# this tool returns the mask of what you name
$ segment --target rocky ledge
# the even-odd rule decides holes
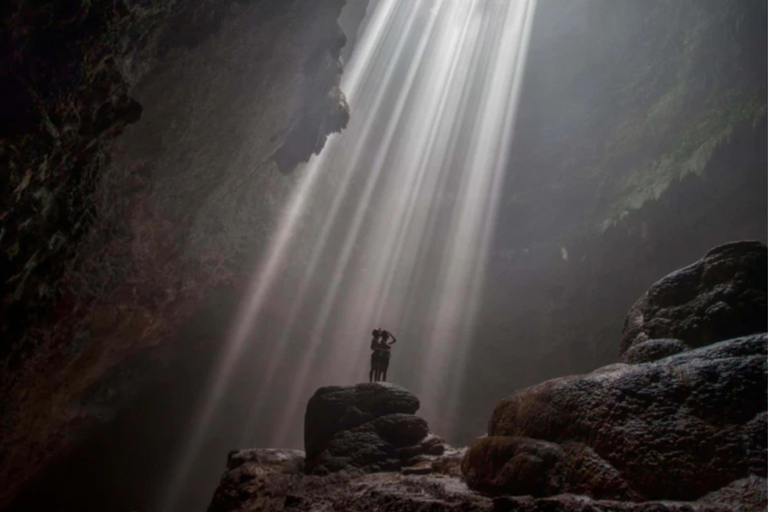
[[[414,414],[420,406],[418,398],[404,388],[386,383],[365,383],[349,387],[321,387],[309,401],[306,412],[305,427],[306,471],[310,473],[321,475],[344,470],[360,470],[365,472],[394,471],[428,462],[430,456],[442,455],[446,448],[443,439],[430,433],[427,422]]]
[[[629,312],[621,349],[623,361],[583,375],[558,378],[516,392],[496,405],[487,434],[467,449],[453,449],[429,431],[426,421],[414,415],[420,404],[415,396],[401,387],[381,383],[319,389],[309,402],[305,419],[305,452],[286,450],[249,450],[234,452],[208,512],[294,510],[365,511],[522,511],[537,512],[656,511],[660,512],[707,511],[755,512],[766,510],[768,343],[766,324],[766,246],[744,241],[713,249],[700,261],[657,282]]]

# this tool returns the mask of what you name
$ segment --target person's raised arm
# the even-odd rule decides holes
[[[396,339],[394,335],[390,332],[388,332],[390,336],[392,339],[393,340],[389,343],[390,345],[396,343],[397,340]]]

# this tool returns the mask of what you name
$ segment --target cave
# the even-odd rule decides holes
[[[229,0],[13,0],[0,7],[0,160],[2,167],[0,397],[0,510],[9,511],[208,511],[230,451],[246,447],[301,450],[306,440],[305,408],[324,386],[352,386],[369,380],[370,331],[388,329],[396,336],[387,379],[417,394],[424,420],[450,446],[465,447],[488,432],[490,414],[501,399],[548,381],[626,362],[627,314],[656,282],[737,241],[758,252],[768,240],[767,5],[756,0]],[[766,331],[765,307],[733,321],[690,349]],[[705,494],[631,489],[616,499],[699,499]],[[507,441],[470,450],[465,465],[496,450],[545,449]],[[764,307],[765,274],[756,266],[753,287]],[[311,503],[286,498],[285,509],[309,510]],[[244,455],[230,455],[228,471],[250,460]]]

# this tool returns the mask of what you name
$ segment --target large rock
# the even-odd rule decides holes
[[[714,248],[700,261],[657,282],[633,307],[625,323],[621,362],[598,369],[588,375],[561,377],[517,392],[497,404],[489,424],[488,436],[475,442],[465,456],[461,467],[470,488],[493,494],[531,495],[542,497],[568,492],[600,499],[640,502],[648,500],[677,500],[724,504],[736,510],[764,510],[766,502],[766,447],[768,367],[768,335],[766,331],[766,246],[755,242],[741,242]]]
[[[491,436],[482,438],[475,442],[462,461],[462,470],[470,487],[489,494],[503,494],[544,496],[558,494],[563,488],[563,463],[564,455],[563,450],[558,444],[522,437]],[[503,459],[503,465],[498,464]]]
[[[569,472],[561,490],[586,493],[595,497],[621,499],[665,499],[694,500],[748,476],[766,477],[766,360],[768,335],[762,334],[726,341],[666,358],[656,362],[633,365],[618,364],[587,375],[558,378],[517,392],[497,405],[489,425],[489,436],[526,437],[561,444],[564,449],[561,465],[579,468],[572,459],[589,452],[589,464],[604,468],[586,479]],[[504,480],[511,457],[494,457],[489,468],[474,462],[484,448],[482,441],[470,449],[465,462],[468,483],[479,490]],[[505,484],[500,490],[531,494],[535,492]],[[481,470],[488,476],[478,480],[468,476]]]
[[[430,434],[426,421],[414,414],[419,408],[419,401],[413,394],[401,387],[386,383],[365,383],[354,386],[320,388],[309,401],[306,411],[304,433],[308,473],[324,474],[344,470],[357,469],[369,472],[382,471],[395,471],[423,456],[443,454],[444,444],[440,438]]]
[[[766,246],[759,242],[745,241],[723,245],[710,250],[702,259],[665,277],[653,285],[632,307],[625,321],[620,353],[624,362],[635,362],[638,348],[647,353],[658,346],[640,348],[651,340],[672,338],[689,347],[701,347],[715,342],[768,330],[767,299],[766,301],[768,254]]]

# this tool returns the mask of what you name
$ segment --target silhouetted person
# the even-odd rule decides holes
[[[385,330],[381,330],[379,342],[380,347],[379,366],[379,378],[376,380],[386,381],[386,377],[391,353],[391,345],[397,341],[393,334]],[[390,337],[392,341],[389,341]]]
[[[371,366],[369,374],[369,382],[378,381],[380,372],[380,362],[382,347],[380,340],[381,331],[378,327],[372,331],[371,350],[372,350],[371,359]]]

